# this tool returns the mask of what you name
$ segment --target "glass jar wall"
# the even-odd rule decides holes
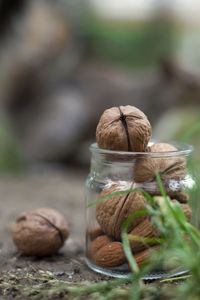
[[[92,155],[90,173],[86,181],[86,218],[87,222],[86,239],[86,262],[89,267],[97,272],[115,277],[125,277],[130,272],[129,267],[124,254],[121,239],[121,231],[124,220],[131,214],[144,209],[147,201],[142,191],[144,191],[153,196],[159,196],[161,193],[157,183],[155,172],[159,172],[163,184],[168,195],[172,201],[178,201],[187,219],[195,224],[198,220],[194,210],[192,213],[192,194],[195,188],[195,181],[192,173],[191,164],[192,146],[173,143],[168,144],[164,143],[150,143],[151,152],[140,153],[112,151],[99,149],[96,144],[92,144],[90,148]],[[159,232],[151,223],[150,217],[140,216],[131,223],[128,229],[128,233],[135,234],[150,238],[159,237]],[[140,263],[139,258],[141,253],[147,249],[145,245],[138,242],[131,242],[131,248],[137,262]],[[161,277],[161,273],[156,273],[146,277],[153,278]],[[156,249],[156,244],[152,246]]]

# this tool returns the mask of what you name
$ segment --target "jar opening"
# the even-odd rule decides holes
[[[188,156],[192,153],[193,149],[193,145],[176,142],[156,141],[152,141],[150,142],[149,142],[148,146],[152,146],[155,143],[167,143],[175,147],[178,150],[173,151],[157,152],[138,152],[118,151],[112,150],[102,149],[98,147],[97,143],[94,143],[90,145],[90,150],[93,154],[102,155],[117,155],[118,157],[122,156],[121,157],[125,156],[129,158],[130,160],[131,156],[133,158],[138,157],[136,158],[143,157],[152,157],[163,158],[179,156]]]

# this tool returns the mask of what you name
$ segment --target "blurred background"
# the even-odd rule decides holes
[[[88,149],[89,144],[95,140],[95,129],[101,113],[108,107],[128,104],[137,106],[147,114],[154,128],[154,138],[165,140],[175,140],[188,139],[199,148],[200,142],[199,131],[200,113],[200,4],[198,0],[142,0],[138,1],[126,0],[59,0],[55,1],[35,0],[18,0],[12,1],[0,0],[0,157],[0,172],[14,172],[26,168],[48,167],[50,166],[66,168],[73,166],[80,168],[88,168],[90,156]],[[186,132],[192,130],[193,134]]]
[[[23,210],[27,210],[40,206],[49,206],[60,209],[73,224],[76,235],[83,240],[84,180],[89,168],[90,155],[88,147],[95,139],[95,130],[100,116],[106,108],[119,105],[135,105],[146,113],[153,127],[153,139],[183,141],[194,145],[194,163],[196,176],[200,179],[200,18],[200,4],[199,0],[65,0],[0,0],[0,173],[1,177],[0,184],[1,201],[0,206],[1,237],[8,239],[6,225],[8,220],[12,220]],[[77,222],[75,216],[81,221]]]

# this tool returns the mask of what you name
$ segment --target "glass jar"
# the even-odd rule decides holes
[[[193,207],[192,196],[195,189],[195,181],[192,172],[191,164],[192,146],[184,144],[170,143],[173,148],[165,148],[167,144],[150,142],[149,146],[160,145],[156,152],[146,152],[142,153],[113,151],[98,148],[97,144],[91,144],[90,149],[92,154],[91,163],[91,169],[88,177],[86,181],[86,218],[87,222],[86,237],[86,264],[93,270],[99,273],[119,278],[126,277],[130,272],[128,264],[123,256],[121,237],[121,227],[124,220],[132,213],[143,209],[144,202],[144,198],[139,191],[131,192],[125,194],[121,191],[126,191],[130,189],[139,189],[148,193],[153,196],[161,195],[154,172],[158,171],[166,191],[170,198],[179,201],[181,205],[188,205],[188,199],[190,198],[189,204]],[[136,230],[147,218],[140,216],[131,225],[128,232],[142,232]],[[156,279],[164,276],[164,272],[158,272],[147,275],[146,279]],[[132,250],[136,256],[143,250],[140,244],[135,243]],[[194,210],[192,214],[192,224],[197,224],[197,215]],[[154,232],[149,230],[148,237],[155,237]],[[184,272],[183,270],[175,274],[180,274]]]

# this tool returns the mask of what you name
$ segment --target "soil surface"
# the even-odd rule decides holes
[[[39,174],[31,174],[21,175],[17,177],[1,177],[0,184],[0,193],[1,197],[0,204],[0,299],[25,299],[18,291],[16,282],[27,284],[28,277],[33,276],[38,278],[46,274],[63,280],[67,280],[67,282],[96,281],[108,279],[106,277],[99,275],[88,269],[84,262],[85,230],[84,182],[86,175],[84,172],[74,170],[66,172],[51,172]],[[21,212],[28,211],[40,207],[51,207],[56,209],[64,215],[70,224],[70,236],[58,255],[41,259],[34,257],[26,257],[18,253],[12,241],[11,236],[9,231],[12,224]],[[6,281],[11,283],[5,293],[5,287]]]

